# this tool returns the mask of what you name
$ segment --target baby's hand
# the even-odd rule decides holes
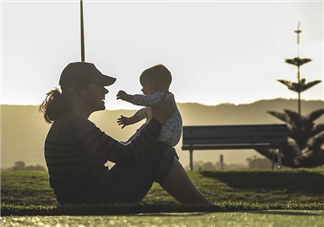
[[[127,97],[127,93],[125,91],[121,90],[120,90],[116,96],[117,96],[117,99],[125,100]]]
[[[122,130],[125,126],[130,125],[129,118],[125,117],[122,115],[121,116],[121,117],[117,119],[117,121],[118,125],[122,125]]]

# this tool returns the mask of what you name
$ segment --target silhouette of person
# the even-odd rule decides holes
[[[138,203],[143,199],[154,182],[158,183],[177,200],[183,203],[202,204],[211,204],[208,200],[201,194],[192,182],[183,168],[176,158],[175,151],[164,143],[157,140],[161,131],[163,124],[175,110],[171,100],[167,100],[164,96],[159,104],[152,108],[152,119],[142,130],[141,134],[130,143],[126,145],[119,142],[103,132],[92,122],[87,118],[94,112],[105,109],[105,95],[109,92],[105,87],[113,84],[116,79],[102,74],[92,63],[84,62],[75,62],[67,65],[62,72],[59,83],[61,91],[56,88],[48,92],[46,97],[38,109],[43,113],[45,121],[52,124],[45,139],[44,153],[49,175],[49,181],[58,202],[62,204],[99,203]],[[104,165],[108,160],[116,163],[109,171]]]

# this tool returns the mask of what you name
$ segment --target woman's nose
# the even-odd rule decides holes
[[[109,92],[105,87],[104,89],[104,93],[107,94]]]

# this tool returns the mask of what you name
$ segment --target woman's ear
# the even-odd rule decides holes
[[[80,85],[77,85],[76,87],[76,91],[77,95],[81,97],[84,96],[84,87]]]

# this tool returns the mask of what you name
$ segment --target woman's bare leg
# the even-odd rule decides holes
[[[175,158],[172,166],[169,172],[164,180],[160,184],[163,189],[164,189],[171,195],[180,202],[182,203],[191,204],[197,204],[212,205],[200,192],[195,186],[178,160]]]

